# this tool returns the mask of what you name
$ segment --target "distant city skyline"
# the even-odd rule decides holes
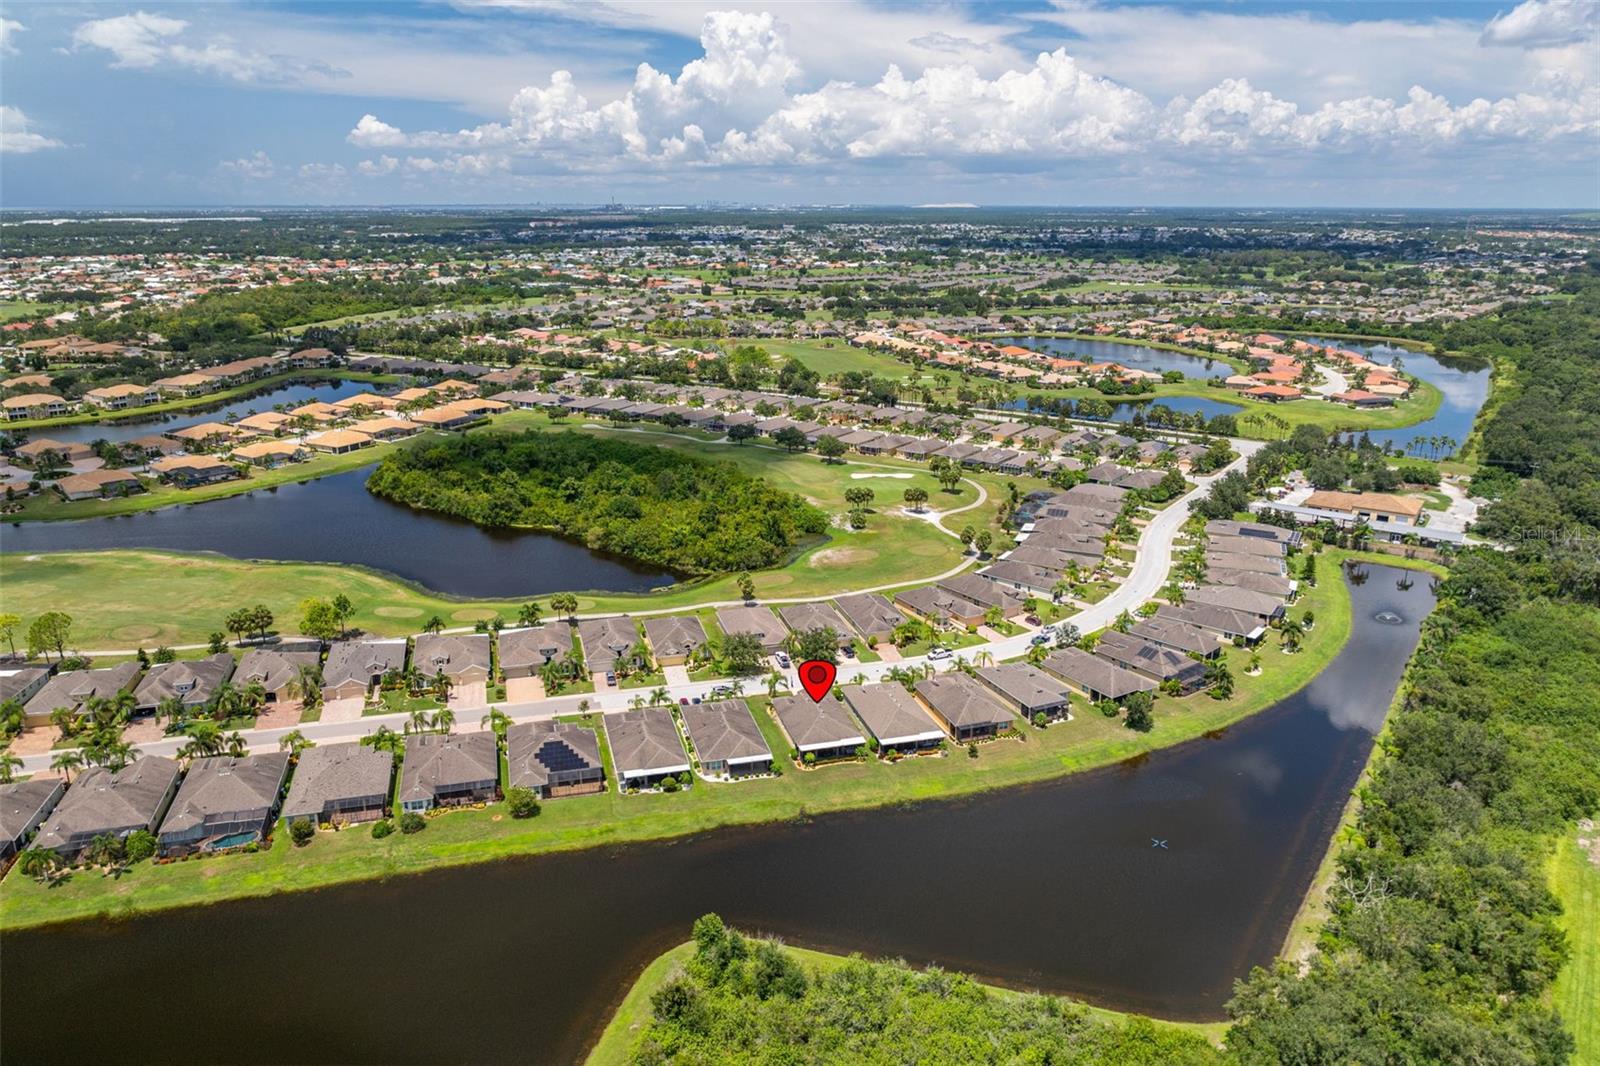
[[[1090,2],[1085,0],[1004,4],[598,3],[557,0],[460,0],[425,3],[8,4],[0,19],[0,201],[7,208],[257,205],[689,204],[1253,207],[1258,208],[1594,208],[1600,195],[1600,5],[1579,0],[1383,3]]]

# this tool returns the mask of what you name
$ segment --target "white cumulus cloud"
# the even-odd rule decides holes
[[[63,147],[62,142],[39,133],[32,128],[32,122],[22,110],[13,106],[0,105],[0,152],[19,154],[27,154],[48,149]]]
[[[1593,39],[1600,30],[1600,5],[1591,0],[1526,0],[1511,11],[1493,18],[1484,29],[1481,40],[1485,44],[1534,48],[1564,46]]]
[[[218,163],[217,170],[221,175],[256,180],[272,178],[277,172],[277,168],[265,150],[257,150],[252,155]]]
[[[16,35],[26,30],[21,23],[11,19],[0,18],[0,55],[13,55],[17,53],[16,40]]]

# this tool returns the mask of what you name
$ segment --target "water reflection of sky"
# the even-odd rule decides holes
[[[278,404],[293,404],[297,406],[315,401],[329,403],[371,389],[370,384],[358,380],[287,385],[250,397],[214,407],[192,407],[149,418],[120,419],[108,422],[72,424],[26,431],[31,438],[43,437],[68,443],[90,443],[96,440],[121,442],[149,435],[170,433],[185,427],[206,422],[221,422],[255,413],[271,410]]]
[[[1430,355],[1384,344],[1364,344],[1308,336],[1308,341],[1360,352],[1375,362],[1390,366],[1399,357],[1403,371],[1423,379],[1438,389],[1442,396],[1440,408],[1434,417],[1416,425],[1389,430],[1371,430],[1369,436],[1375,442],[1407,449],[1414,439],[1435,436],[1451,437],[1459,444],[1465,441],[1488,394],[1491,373],[1487,366],[1470,369],[1460,369],[1444,365]],[[1421,454],[1432,455],[1424,448]]]

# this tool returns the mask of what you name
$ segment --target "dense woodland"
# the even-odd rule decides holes
[[[644,1066],[670,1062],[707,1064],[864,1062],[962,1066],[980,1063],[1071,1063],[1182,1064],[1211,1062],[1216,1056],[1202,1038],[1140,1019],[1116,1026],[1095,1020],[1083,1009],[1052,997],[1000,995],[966,977],[934,968],[916,973],[903,964],[873,963],[856,958],[831,971],[819,972],[773,941],[749,940],[727,928],[716,915],[706,915],[694,923],[695,952],[682,973],[671,978],[651,996],[652,1021],[633,1048],[631,1062]]]
[[[794,495],[777,490],[730,464],[702,460],[667,449],[565,432],[528,431],[521,434],[478,433],[424,443],[389,454],[368,479],[369,490],[388,499],[493,527],[531,527],[555,531],[598,549],[684,573],[703,574],[762,568],[777,564],[807,538],[826,531],[825,514]]]

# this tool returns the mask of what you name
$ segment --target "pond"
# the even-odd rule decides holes
[[[358,381],[330,380],[284,385],[244,398],[221,404],[191,407],[148,418],[130,418],[94,423],[79,423],[24,431],[29,438],[47,438],[69,443],[89,443],[101,439],[120,442],[156,433],[164,433],[204,422],[223,421],[273,409],[278,404],[302,405],[313,402],[330,403],[374,388],[371,383]]]
[[[1318,679],[1274,708],[1211,736],[1101,771],[955,801],[815,817],[804,821],[711,832],[681,840],[542,856],[114,922],[90,922],[7,935],[1,1001],[8,1058],[19,1062],[170,1061],[174,1055],[211,1062],[575,1062],[603,1028],[617,1000],[650,957],[687,938],[694,917],[715,910],[741,929],[773,933],[807,946],[940,964],[1020,987],[1072,994],[1101,1004],[1179,1019],[1217,1018],[1235,980],[1277,953],[1367,758],[1433,597],[1425,575],[1403,587],[1396,569],[1370,566],[1354,587],[1351,642]],[[218,988],[246,989],[224,1025],[199,1026],[175,1004],[214,1002]],[[68,1002],[94,1004],[92,1024],[40,1025]]]
[[[1437,387],[1442,395],[1441,407],[1433,417],[1419,424],[1397,429],[1371,431],[1369,435],[1375,443],[1396,447],[1409,454],[1428,459],[1443,459],[1454,453],[1469,436],[1478,413],[1488,397],[1491,381],[1491,367],[1454,360],[1447,363],[1427,354],[1390,345],[1306,337],[1308,341],[1360,352],[1375,362],[1390,366],[1398,359],[1404,372],[1420,378]]]
[[[1202,379],[1217,376],[1228,376],[1236,371],[1230,364],[1220,359],[1211,359],[1134,344],[1127,344],[1098,340],[1026,336],[990,337],[997,344],[1025,347],[1061,358],[1080,359],[1090,363],[1114,362],[1130,368],[1160,373],[1177,370],[1190,377]]]
[[[1237,415],[1245,409],[1238,404],[1202,397],[1180,396],[1167,396],[1143,401],[1115,400],[1107,396],[1108,402],[1113,402],[1111,421],[1127,423],[1131,421],[1136,412],[1143,411],[1147,416],[1151,408],[1158,404],[1163,405],[1176,412],[1184,414],[1198,414],[1208,419],[1221,415]],[[1009,409],[1026,411],[1031,408],[1026,396],[1001,405]],[[1082,414],[1074,414],[1075,418],[1084,419],[1090,417]]]
[[[210,551],[237,558],[357,564],[392,573],[438,592],[468,598],[512,598],[578,590],[640,592],[674,583],[674,574],[597,552],[557,536],[536,532],[494,531],[386,501],[365,491],[368,470],[359,470],[203,503],[171,507],[130,515],[0,527],[0,550],[22,552],[151,548],[178,551]]]

